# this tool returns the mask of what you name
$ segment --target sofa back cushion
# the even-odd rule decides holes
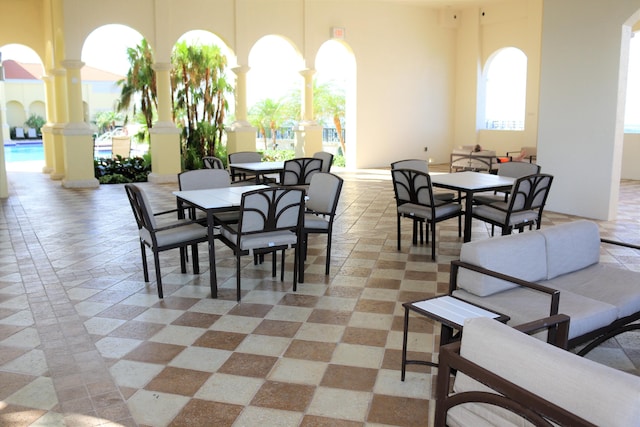
[[[492,319],[484,318],[473,318],[465,322],[461,346],[461,356],[507,380],[547,400],[596,425],[619,426],[637,425],[640,415],[640,378],[595,362],[558,348],[520,332]],[[454,391],[459,392],[475,390],[486,390],[485,386],[459,372],[455,380]],[[474,410],[480,416],[487,420],[487,413],[495,412],[495,408],[476,403]]]
[[[545,251],[545,239],[539,232],[530,232],[475,241],[462,244],[460,260],[478,266],[504,274],[516,277],[520,279],[534,282],[544,280],[547,274],[547,257]],[[498,292],[517,287],[516,284],[475,272],[465,269],[460,269],[458,273],[458,287],[476,295],[484,297]]]
[[[547,275],[547,279],[552,279],[558,276],[576,271],[599,262],[600,254],[600,238],[598,226],[594,222],[585,220],[580,220],[541,229],[540,232],[544,237],[546,241],[547,265],[548,270]]]

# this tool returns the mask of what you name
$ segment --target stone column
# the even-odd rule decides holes
[[[64,60],[61,65],[67,70],[67,94],[69,119],[63,130],[65,168],[65,175],[62,181],[63,188],[97,188],[100,182],[95,178],[94,165],[94,147],[91,127],[84,121],[81,70],[85,63],[75,60]]]
[[[68,115],[66,91],[66,70],[58,68],[50,71],[53,81],[53,90],[54,108],[55,112],[54,117],[55,121],[52,125],[53,155],[52,171],[50,173],[50,179],[55,180],[61,180],[65,175],[64,140],[63,133],[64,127],[68,119]]]
[[[316,70],[310,69],[306,69],[299,72],[304,78],[304,87],[302,93],[302,120],[299,124],[295,134],[295,155],[298,157],[310,157],[316,152],[323,151],[322,142],[322,126],[317,123],[313,117],[313,76]]]
[[[231,69],[236,76],[235,99],[235,113],[236,119],[229,128],[226,129],[227,135],[227,152],[231,153],[243,151],[256,151],[256,135],[257,129],[250,124],[247,120],[246,74],[249,70],[249,66],[239,66]]]
[[[156,73],[156,78],[158,102],[158,120],[149,131],[150,137],[150,147],[152,170],[148,177],[149,181],[155,183],[170,183],[177,182],[177,174],[181,172],[180,131],[175,125],[172,119],[172,110],[171,106],[172,102],[170,88],[170,77],[171,63],[156,63],[153,67]]]
[[[0,150],[0,198],[8,198],[8,178],[6,172],[6,165],[4,149],[4,139],[3,135],[6,135],[7,139],[10,139],[9,127],[6,124],[5,104],[3,102],[0,108],[0,142],[2,142],[3,146]],[[5,100],[6,98],[4,92],[4,82],[0,80],[0,100]]]
[[[45,164],[41,172],[49,174],[53,172],[54,168],[54,159],[55,149],[54,145],[53,124],[55,121],[55,77],[49,74],[42,77],[45,87],[46,122],[41,129],[42,134]]]

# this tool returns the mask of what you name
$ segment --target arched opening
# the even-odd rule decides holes
[[[4,80],[0,82],[4,86],[3,90],[4,98],[0,100],[4,105],[4,113],[1,122],[0,137],[3,141],[3,156],[2,161],[6,163],[7,170],[19,171],[34,170],[41,170],[44,159],[43,148],[39,138],[39,127],[34,127],[33,123],[42,123],[46,120],[45,97],[45,90],[42,78],[44,71],[41,59],[37,53],[29,47],[19,44],[8,44],[0,48]]]
[[[356,144],[352,142],[347,148],[347,141],[355,141],[355,117],[356,65],[353,53],[346,44],[336,40],[329,40],[320,47],[315,59],[317,92],[314,97],[315,108],[318,119],[324,127],[323,134],[323,145],[327,151],[343,156],[342,165],[346,166],[350,159],[354,164]]]
[[[186,33],[179,38],[172,51],[171,91],[173,100],[175,123],[181,130],[181,149],[184,167],[190,169],[203,167],[202,160],[204,156],[213,156],[225,160],[227,156],[225,130],[233,120],[230,113],[235,110],[235,100],[233,94],[235,83],[235,75],[230,69],[230,62],[236,62],[230,50],[223,40],[211,32],[200,30],[194,30]]]
[[[117,105],[121,96],[122,88],[117,82],[125,78],[131,66],[129,50],[139,45],[143,37],[139,32],[127,26],[116,24],[108,24],[100,27],[91,32],[84,42],[81,54],[81,58],[85,65],[82,70],[82,78],[84,87],[83,96],[83,105],[84,119],[93,129],[96,143],[94,147],[96,151],[95,155],[99,156],[112,147],[112,138],[114,131],[120,128],[127,129],[126,134],[132,139],[131,144],[132,152],[139,154],[144,153],[149,148],[136,137],[139,129],[138,120],[134,115],[134,108],[129,108],[125,111],[118,111]]]
[[[525,123],[527,65],[527,57],[521,50],[513,47],[507,47],[499,50],[489,57],[485,67],[483,84],[484,102],[483,108],[479,108],[479,123],[481,128],[496,130],[514,130],[519,131],[524,130]]]
[[[293,130],[296,123],[300,118],[299,113],[300,92],[303,86],[304,79],[300,73],[304,66],[302,58],[290,42],[279,36],[269,35],[262,38],[256,42],[249,53],[248,60],[250,69],[247,75],[247,95],[248,121],[259,130],[255,147],[262,150],[282,148],[293,149]]]

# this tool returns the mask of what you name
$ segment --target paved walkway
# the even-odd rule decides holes
[[[216,247],[220,299],[210,299],[207,257],[202,255],[201,275],[180,274],[177,255],[171,251],[161,254],[165,299],[159,302],[154,285],[143,282],[137,231],[122,185],[104,185],[95,190],[67,190],[41,173],[9,171],[10,197],[0,203],[0,424],[22,426],[181,426],[257,426],[358,426],[369,425],[426,426],[432,406],[432,373],[428,367],[410,365],[406,382],[400,382],[400,353],[402,341],[402,302],[446,292],[450,260],[457,258],[460,246],[456,219],[438,224],[438,262],[430,261],[430,246],[411,246],[409,224],[404,230],[402,251],[397,252],[395,204],[388,170],[337,172],[346,179],[334,232],[331,275],[324,277],[325,236],[312,236],[304,282],[295,294],[291,289],[292,260],[289,256],[284,282],[270,276],[270,262],[256,267],[247,256],[242,271],[243,303],[235,302],[235,258],[222,244]],[[638,209],[640,182],[624,182],[619,220],[599,223],[605,236],[640,239]],[[618,368],[637,373],[640,365],[640,334],[629,334],[594,351],[590,356]],[[434,325],[417,317],[411,321],[410,357],[436,359]],[[156,209],[174,208],[173,185],[144,184]],[[640,270],[640,254],[622,250],[603,253],[603,260]],[[575,219],[549,212],[544,216],[544,226]],[[489,238],[486,225],[474,221],[473,239]]]

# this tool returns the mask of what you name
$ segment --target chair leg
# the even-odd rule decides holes
[[[145,282],[149,282],[149,278],[148,267],[146,256],[146,249],[145,244],[144,244],[141,239],[140,243],[141,245],[141,252],[142,258],[143,270],[144,278]]]
[[[273,252],[272,253],[272,277],[276,277],[276,272],[277,256],[277,252],[275,251]]]
[[[240,255],[239,251],[236,255],[236,277],[237,297],[237,302],[240,302],[241,296],[241,286],[240,269],[241,271],[240,264]]]
[[[154,262],[156,273],[156,277],[158,296],[161,299],[163,299],[163,293],[160,266],[159,257],[159,253],[154,251]]]
[[[297,291],[298,272],[300,267],[302,267],[303,262],[302,259],[302,253],[298,250],[300,246],[296,244],[294,247],[294,255],[293,288],[293,292]]]
[[[186,273],[186,247],[182,246],[184,247],[180,247],[180,257],[181,273],[184,274]]]
[[[462,237],[462,215],[459,215],[458,218],[458,236],[459,238]]]
[[[431,241],[432,249],[432,260],[435,261],[436,259],[436,229],[435,224],[434,222],[431,226],[432,242]]]
[[[401,216],[399,213],[397,216],[397,250],[400,251],[401,249]]]
[[[283,248],[281,258],[281,281],[284,281],[285,262],[285,251]],[[275,259],[277,254],[274,251],[274,261]],[[295,260],[294,262],[294,270],[295,268]]]
[[[193,244],[195,245],[192,245],[192,254],[193,270],[194,274],[198,274],[200,273],[199,268],[199,263],[198,248],[197,244]],[[185,253],[187,252],[186,250]]]
[[[418,222],[415,220],[413,220],[413,232],[412,241],[413,245],[417,245],[418,226]]]
[[[332,234],[330,231],[327,235],[327,249],[326,258],[325,275],[329,275],[330,271],[330,258],[331,250]]]

